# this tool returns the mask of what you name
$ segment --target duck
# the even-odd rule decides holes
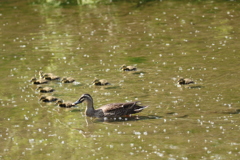
[[[39,90],[37,91],[44,93],[53,92],[55,90],[53,88],[49,87],[44,87],[40,86],[35,90]]]
[[[75,106],[73,103],[69,102],[63,102],[63,100],[59,99],[56,101],[56,104],[60,107],[66,108],[70,108]]]
[[[178,80],[178,84],[183,85],[189,84],[193,84],[194,82],[194,81],[188,78],[181,78]]]
[[[36,77],[32,77],[30,81],[31,82],[34,84],[43,84],[48,83],[48,81],[44,79],[37,79]]]
[[[66,77],[68,78],[64,77],[61,79],[62,84],[63,83],[71,83],[75,81],[76,80],[71,77]]]
[[[93,99],[90,94],[83,94],[77,101],[72,104],[76,105],[85,101],[86,101],[87,104],[85,112],[86,116],[90,117],[101,118],[114,118],[126,116],[140,112],[149,106],[141,106],[137,105],[138,101],[134,102],[121,103],[117,103],[107,104],[97,109],[94,109],[93,100]]]
[[[53,96],[48,96],[42,95],[39,100],[39,101],[46,102],[54,102],[58,100],[59,99]]]
[[[94,79],[93,84],[94,85],[98,86],[105,85],[110,85],[110,84],[107,80],[103,79],[98,80],[100,79]]]
[[[123,65],[122,65],[120,69],[124,71],[136,71],[138,69],[136,67],[132,66],[126,66],[125,64]]]

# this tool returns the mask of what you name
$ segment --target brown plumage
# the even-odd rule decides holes
[[[76,80],[71,77],[66,77],[68,78],[65,77],[61,79],[61,82],[64,83],[71,83],[75,81]]]
[[[100,86],[103,85],[110,85],[110,84],[107,80],[103,79],[98,80],[100,79],[94,79],[93,84],[94,85]]]
[[[104,118],[105,117],[110,118],[121,117],[127,115],[134,114],[140,112],[144,109],[148,107],[146,106],[141,106],[137,105],[138,102],[117,103],[108,104],[101,107],[95,110],[93,105],[93,101],[92,97],[88,94],[84,94],[74,103],[73,104],[75,105],[83,102],[86,101],[87,105],[85,112],[86,115],[90,117]]]
[[[58,100],[59,99],[53,96],[48,96],[42,95],[39,100],[39,101],[46,102],[54,102]]]
[[[132,66],[130,66],[122,65],[120,69],[124,71],[136,71],[138,69],[136,67]]]
[[[54,74],[50,73],[44,73],[43,71],[39,71],[39,76],[40,78],[44,78],[44,76],[52,76]]]
[[[64,101],[60,99],[56,101],[56,104],[60,107],[66,108],[70,108],[75,106],[73,103],[69,102],[62,102]]]
[[[55,90],[53,88],[49,87],[44,87],[40,86],[35,90],[37,90],[42,93],[54,92],[53,91]]]
[[[48,81],[44,79],[38,79],[34,77],[32,77],[30,81],[31,82],[34,84],[43,84],[48,83]]]
[[[178,84],[182,85],[194,83],[195,82],[188,78],[181,78],[178,80]]]

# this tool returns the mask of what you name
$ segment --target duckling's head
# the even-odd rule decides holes
[[[36,77],[32,77],[30,81],[31,82],[36,82],[37,80],[37,78]]]
[[[180,78],[178,81],[178,84],[185,84],[185,82],[184,78]]]
[[[35,90],[37,90],[44,89],[42,88],[44,87],[40,86]]]
[[[99,79],[97,79],[95,78],[92,83],[94,83],[92,84],[100,83]]]
[[[46,98],[46,96],[44,95],[42,95],[39,100],[39,101],[47,99]]]
[[[56,104],[60,104],[63,103],[63,100],[59,99],[56,101]]]
[[[66,81],[67,79],[68,78],[64,77],[60,80],[62,81]]]
[[[125,64],[121,66],[120,69],[123,70],[127,69],[127,66]]]

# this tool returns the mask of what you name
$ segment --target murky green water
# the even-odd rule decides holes
[[[233,1],[220,1],[186,2],[178,1],[149,2],[138,7],[135,3],[119,2],[106,5],[86,5],[82,6],[70,5],[56,7],[29,3],[24,1],[9,1],[0,3],[0,59],[2,80],[0,86],[1,119],[0,132],[0,159],[65,159],[195,159],[238,159],[240,154],[239,89],[239,41],[240,3]],[[150,106],[139,114],[139,120],[129,119],[122,119],[111,122],[102,122],[96,119],[86,118],[84,114],[85,105],[81,104],[72,109],[59,108],[53,104],[40,103],[38,99],[41,94],[36,91],[37,86],[30,83],[31,77],[38,76],[39,69],[45,72],[51,72],[59,76],[68,76],[76,78],[76,83],[70,84],[62,84],[56,81],[45,85],[55,88],[56,92],[48,93],[67,101],[76,101],[84,92],[93,95],[95,107],[114,102],[140,101],[144,105]],[[189,88],[184,86],[180,87],[176,84],[178,77],[192,78],[196,83]],[[91,83],[95,77],[108,80],[112,85],[105,87],[92,87]],[[139,67],[137,72],[124,73],[118,70],[122,64],[133,65]]]

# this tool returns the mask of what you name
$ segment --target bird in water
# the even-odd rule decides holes
[[[136,67],[132,66],[130,66],[122,65],[120,69],[124,71],[136,71],[138,69]]]
[[[31,82],[34,84],[43,84],[48,83],[48,81],[44,79],[38,79],[34,77],[32,77],[30,81]]]
[[[75,105],[81,103],[85,101],[87,104],[85,112],[85,113],[88,117],[105,118],[103,117],[110,118],[115,118],[124,116],[137,113],[142,111],[143,110],[149,106],[140,106],[136,104],[139,102],[135,101],[137,102],[118,103],[107,104],[97,109],[94,109],[93,100],[93,98],[88,94],[84,94],[74,103],[73,104]]]
[[[63,102],[63,100],[59,99],[56,101],[56,103],[59,107],[66,108],[70,108],[75,106],[73,103],[69,102]]]
[[[178,84],[183,85],[189,84],[193,84],[194,82],[194,81],[188,78],[181,78],[178,80]]]
[[[100,79],[94,79],[93,84],[94,85],[98,86],[105,85],[110,85],[110,84],[107,80],[103,79],[98,80]]]
[[[49,87],[44,87],[40,86],[35,90],[37,90],[42,93],[54,92],[53,91],[55,90],[53,88]]]
[[[58,100],[59,99],[53,96],[48,96],[42,95],[39,100],[39,101],[46,102],[54,102]]]
[[[62,84],[63,83],[72,83],[76,80],[71,77],[66,77],[68,78],[64,77],[61,79]]]

